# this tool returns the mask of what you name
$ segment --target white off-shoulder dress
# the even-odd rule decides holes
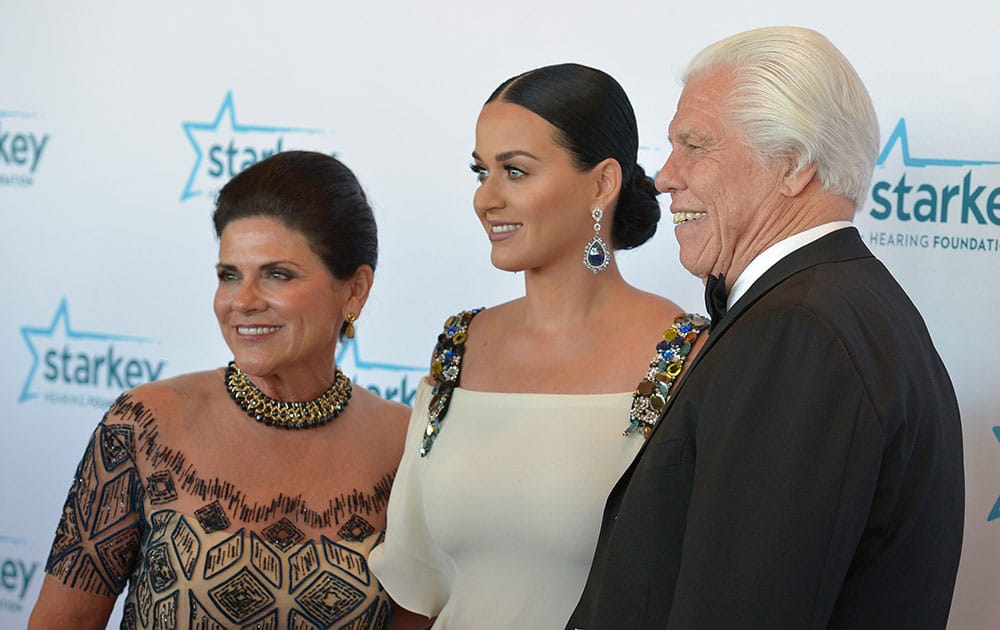
[[[425,378],[416,395],[405,450],[388,505],[386,538],[370,555],[370,567],[399,606],[437,619],[435,629],[562,629],[579,599],[591,564],[607,494],[635,456],[643,441],[640,432],[626,437],[621,434],[627,423],[633,393],[581,395],[563,395],[479,392],[455,388],[439,439],[425,458],[419,454],[432,387]]]
[[[685,359],[708,320],[698,315],[679,314],[665,331],[635,392],[604,394],[495,393],[459,388],[464,343],[475,311],[465,311],[448,319],[435,347],[430,376],[421,382],[414,402],[405,449],[389,499],[385,540],[370,553],[369,565],[391,597],[403,608],[437,619],[434,628],[455,630],[562,629],[581,596],[595,550],[607,495],[641,449],[644,431],[654,425]]]

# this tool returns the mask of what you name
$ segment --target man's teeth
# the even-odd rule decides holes
[[[237,330],[239,334],[248,335],[260,335],[270,333],[278,330],[278,327],[256,327],[238,326]]]
[[[706,212],[679,212],[673,214],[673,223],[677,225],[706,216]]]
[[[515,231],[520,228],[522,224],[517,223],[515,224],[507,224],[493,225],[489,227],[492,233],[496,234]]]

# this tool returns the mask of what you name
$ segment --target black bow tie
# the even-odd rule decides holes
[[[724,273],[716,276],[710,274],[707,279],[705,295],[706,307],[709,315],[711,319],[710,330],[720,321],[727,311],[727,304],[728,292],[726,286]]]

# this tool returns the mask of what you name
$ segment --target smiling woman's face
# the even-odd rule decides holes
[[[501,101],[493,101],[483,108],[477,121],[473,169],[480,183],[474,195],[474,208],[492,243],[491,261],[497,268],[508,271],[536,269],[572,260],[579,267],[584,246],[593,234],[592,202],[599,189],[595,174],[577,168],[570,153],[555,141],[557,130],[540,116],[521,106]],[[605,218],[603,237],[610,242],[610,220]]]
[[[269,218],[251,217],[232,221],[221,231],[218,270],[219,281],[214,302],[214,309],[224,338],[240,368],[248,374],[261,377],[278,376],[293,380],[299,375],[328,374],[332,368],[343,308],[350,294],[348,283],[335,278],[311,248],[303,234]]]

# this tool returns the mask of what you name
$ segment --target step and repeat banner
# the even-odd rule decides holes
[[[667,156],[666,129],[681,88],[678,75],[701,47],[730,33],[768,24],[796,24],[819,29],[844,51],[870,87],[882,128],[882,148],[868,201],[855,220],[864,238],[905,287],[922,312],[956,385],[963,415],[968,486],[966,540],[950,628],[1000,628],[1000,398],[997,373],[1000,248],[1000,40],[993,31],[1000,9],[983,1],[922,8],[910,2],[846,2],[832,8],[791,1],[687,3],[652,2],[487,4],[319,1],[172,2],[165,6],[104,0],[82,3],[6,0],[0,13],[0,256],[5,296],[0,318],[0,628],[24,627],[43,578],[43,567],[66,491],[87,438],[108,404],[124,389],[149,381],[223,365],[230,359],[211,312],[217,247],[209,220],[215,192],[236,172],[277,151],[305,148],[335,154],[354,170],[370,195],[380,228],[381,255],[371,300],[357,325],[358,337],[339,350],[338,361],[352,378],[388,398],[410,403],[444,317],[461,309],[498,303],[520,294],[523,278],[491,267],[488,242],[471,210],[475,180],[468,167],[478,109],[497,84],[522,70],[571,60],[603,68],[619,80],[633,100],[640,126],[641,163],[654,173]],[[690,310],[703,310],[700,283],[680,268],[671,227],[665,223],[651,243],[618,256],[626,278],[639,287],[668,296]]]

